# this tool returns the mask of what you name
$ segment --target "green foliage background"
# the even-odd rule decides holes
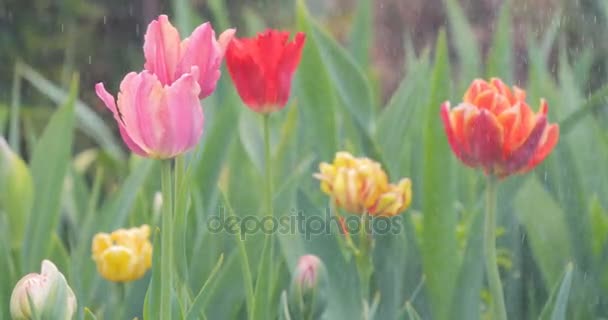
[[[498,76],[511,83],[522,76],[515,74],[514,59],[527,60],[526,86],[531,106],[543,96],[550,104],[549,120],[561,123],[560,143],[550,157],[531,174],[510,178],[499,187],[500,263],[510,319],[597,319],[608,316],[608,212],[608,139],[605,112],[608,89],[596,67],[606,62],[603,50],[581,40],[574,55],[564,25],[555,22],[543,36],[529,32],[526,57],[515,57],[511,9],[506,2],[501,9],[488,54],[482,54],[462,9],[455,0],[444,0],[448,21],[433,47],[418,50],[406,45],[407,74],[386,104],[381,103],[369,58],[361,50],[373,44],[369,2],[359,1],[347,46],[341,44],[312,16],[303,0],[292,7],[295,20],[289,28],[306,32],[308,37],[299,71],[294,80],[291,104],[271,118],[276,212],[287,215],[294,207],[308,216],[323,215],[329,203],[312,177],[319,162],[331,160],[338,149],[380,160],[392,179],[409,176],[414,184],[414,202],[404,216],[404,232],[377,238],[372,286],[381,296],[373,319],[487,319],[488,297],[484,280],[481,238],[484,176],[457,163],[447,145],[439,117],[439,106],[445,99],[457,103],[473,77]],[[22,45],[9,44],[1,52],[11,64],[2,64],[2,80],[11,86],[3,86],[0,114],[0,127],[13,149],[27,159],[33,194],[0,199],[0,319],[8,319],[8,302],[13,285],[24,273],[37,271],[42,258],[50,258],[63,271],[79,299],[79,319],[122,319],[145,315],[154,320],[154,303],[142,304],[153,271],[142,280],[127,284],[124,298],[118,287],[99,278],[90,256],[91,237],[97,232],[146,223],[156,226],[160,221],[153,199],[160,188],[158,163],[127,155],[113,128],[78,97],[91,97],[92,85],[78,86],[89,72],[87,66],[68,61],[60,66],[38,60],[34,49],[22,51]],[[280,292],[287,288],[298,257],[313,252],[326,263],[330,280],[327,319],[360,319],[362,311],[354,262],[339,252],[337,234],[318,236],[306,241],[303,234],[279,235],[281,259],[265,261],[263,236],[255,235],[242,242],[232,234],[211,234],[205,225],[209,217],[228,207],[237,215],[257,214],[262,210],[263,148],[260,117],[243,107],[225,71],[215,94],[204,102],[206,126],[203,140],[186,161],[191,179],[187,223],[177,226],[187,241],[176,298],[176,312],[191,319],[246,319],[246,282],[242,270],[246,260],[257,284],[269,283],[273,293],[270,301],[256,294],[254,301],[269,319],[276,319]],[[175,0],[170,8],[177,26],[186,34],[202,21],[186,1]],[[223,1],[210,1],[206,18],[213,20],[217,31],[227,28],[233,19]],[[252,11],[240,18],[247,33],[264,28],[265,21]],[[85,14],[104,19],[86,4],[65,2],[66,16]],[[138,57],[111,65],[108,74],[117,79],[134,65]],[[50,110],[30,105],[58,104],[50,118],[34,110]],[[35,24],[20,18],[15,32],[28,32]],[[271,280],[265,267],[270,262],[281,272]],[[130,56],[131,47],[113,54]],[[65,80],[56,81],[58,69],[65,73]],[[608,21],[608,7],[597,15]],[[32,40],[33,47],[51,39]],[[16,228],[13,221],[23,221],[24,228]],[[16,39],[3,33],[2,42]]]

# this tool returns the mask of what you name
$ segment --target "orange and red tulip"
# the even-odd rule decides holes
[[[549,124],[547,118],[548,106],[545,100],[541,99],[539,111],[535,114],[526,102],[526,92],[518,87],[509,88],[500,79],[494,78],[488,82],[480,79],[475,79],[464,95],[463,102],[454,108],[450,108],[450,104],[447,100],[441,107],[441,115],[450,146],[457,158],[466,165],[473,168],[482,168],[486,174],[491,174],[502,178],[513,174],[524,173],[531,170],[540,163],[551,153],[559,139],[559,128],[557,124]]]

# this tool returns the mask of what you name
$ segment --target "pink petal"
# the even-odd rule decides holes
[[[226,51],[229,44],[232,40],[233,39],[236,32],[236,29],[232,28],[233,29],[228,29],[226,30],[219,36],[218,41],[219,45],[221,49],[221,55],[224,56],[225,51]]]
[[[169,87],[165,87],[166,93],[166,104],[168,118],[166,124],[172,138],[170,145],[166,148],[171,150],[170,154],[174,156],[187,151],[191,149],[197,145],[202,134],[204,118],[198,97],[200,93],[200,88],[198,84],[195,80],[197,76],[197,68],[193,67],[192,73],[183,75]]]
[[[156,75],[163,85],[172,83],[175,79],[177,66],[180,56],[180,37],[178,31],[169,21],[167,15],[160,15],[157,20],[153,21],[149,24],[145,35],[144,46],[144,53],[146,61],[144,65],[145,69]]]
[[[103,101],[107,108],[111,110],[113,114],[116,114],[117,112],[115,101],[113,96],[105,89],[104,84],[100,82],[95,85],[95,90],[98,97]]]
[[[204,98],[211,94],[215,89],[218,80],[220,76],[220,70],[219,70],[225,49],[215,38],[215,33],[210,23],[207,22],[196,28],[190,37],[184,40],[181,45],[183,54],[177,67],[177,72],[179,75],[190,72],[191,66],[197,66],[199,70],[199,75],[196,79],[201,89],[200,98]],[[222,35],[225,46],[230,41],[234,32],[225,31]]]
[[[119,131],[122,138],[125,143],[130,150],[134,153],[140,156],[145,157],[149,157],[150,155],[144,150],[137,145],[131,138],[123,125],[119,123]]]
[[[141,156],[148,156],[148,154],[133,141],[129,135],[126,129],[116,106],[115,101],[113,96],[105,90],[103,83],[98,83],[95,87],[98,96],[113,113],[119,128],[120,134],[123,140],[129,149],[135,153]]]
[[[147,89],[142,91],[143,74],[151,75],[146,71],[139,74],[132,72],[126,75],[122,82],[121,82],[117,105],[122,115],[122,122],[124,123],[125,131],[134,143],[147,153],[150,154],[154,148],[155,139],[152,134],[151,121],[151,110],[157,109],[154,105],[149,105],[149,101],[160,100],[161,97],[151,95],[151,80],[148,80]],[[158,86],[162,88],[160,83],[155,77]]]

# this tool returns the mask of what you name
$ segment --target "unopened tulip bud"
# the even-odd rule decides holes
[[[74,294],[63,275],[52,262],[48,260],[43,260],[40,274],[35,273],[31,273],[23,277],[16,285],[12,293],[10,303],[10,312],[13,320],[32,319],[34,313],[41,319],[64,319],[68,320],[72,318],[76,310],[77,302]],[[64,308],[58,308],[57,304],[64,305]]]
[[[323,263],[317,256],[311,255],[305,255],[300,258],[290,287],[288,299],[289,311],[292,320],[305,319],[322,319],[326,309],[327,303],[327,272]]]

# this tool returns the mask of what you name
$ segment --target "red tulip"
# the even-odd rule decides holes
[[[525,101],[526,95],[525,91],[517,87],[509,88],[499,79],[493,78],[489,82],[479,79],[474,80],[464,96],[463,102],[456,107],[452,109],[447,101],[441,106],[441,115],[450,146],[455,154],[464,164],[474,168],[481,168],[488,174],[504,177],[514,174],[527,172],[543,161],[550,153],[558,142],[559,134],[559,128],[557,124],[548,124],[547,118],[548,106],[545,100],[541,99],[539,111],[535,114]]]
[[[292,77],[300,61],[302,49],[305,41],[305,34],[297,33],[293,41],[289,42],[289,33],[275,30],[268,30],[252,38],[233,39],[228,46],[226,54],[226,59],[228,70],[240,96],[246,105],[256,112],[266,113],[282,109],[287,103],[290,93]]]

